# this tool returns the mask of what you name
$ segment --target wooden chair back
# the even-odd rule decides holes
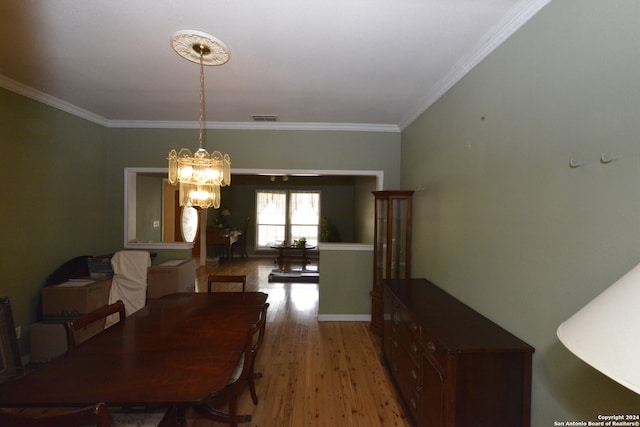
[[[0,408],[0,425],[4,427],[76,427],[85,426],[110,427],[110,420],[107,407],[103,402],[99,404],[82,408],[43,408],[39,410],[35,408]]]
[[[12,313],[10,300],[6,297],[0,297],[0,383],[4,382],[23,375],[25,371],[22,362],[19,343],[16,335],[16,331]]]
[[[270,303],[265,303],[261,312],[260,318],[258,320],[250,329],[248,333],[244,351],[244,363],[238,381],[245,380],[252,374],[255,359],[263,341],[266,323],[266,313]]]
[[[248,227],[250,219],[248,216],[243,223],[242,232],[239,236],[238,240],[231,248],[232,252],[235,247],[239,247],[240,254],[241,258],[248,258],[248,254],[246,250],[246,242],[248,230]]]
[[[250,387],[250,391],[253,403],[256,405],[258,404],[258,399],[255,387],[255,379],[262,378],[262,372],[255,372],[255,361],[264,339],[266,324],[267,311],[269,307],[269,303],[265,303],[262,310],[260,320],[256,323],[257,331],[257,338],[254,333],[253,344],[251,350],[251,361],[247,378]]]
[[[89,339],[104,330],[104,326],[108,317],[116,315],[119,322],[123,322],[126,316],[124,303],[121,299],[116,302],[98,309],[84,315],[78,318],[65,323],[68,351],[71,351],[83,342]]]
[[[252,325],[247,334],[242,356],[229,384],[223,389],[217,392],[212,393],[209,397],[214,403],[217,399],[224,399],[228,405],[228,413],[223,413],[218,410],[207,402],[192,408],[199,414],[214,421],[228,423],[233,427],[237,426],[239,422],[247,423],[251,421],[251,415],[238,415],[237,410],[237,403],[239,395],[248,383],[251,390],[252,400],[255,395],[254,375],[253,370],[257,353],[262,343],[266,322],[266,313],[270,303],[266,303],[263,307],[260,317],[257,322]],[[257,405],[257,396],[254,401]]]
[[[260,318],[256,324],[258,331],[257,329],[258,336],[254,339],[254,343],[252,347],[251,352],[254,356],[253,357],[255,360],[255,356],[261,347],[263,342],[266,327],[266,323],[267,311],[269,307],[270,303],[265,303],[262,309],[261,313]]]
[[[246,275],[208,275],[208,291],[209,293],[213,292],[214,285],[217,283],[237,283],[242,284],[242,292],[246,292]]]

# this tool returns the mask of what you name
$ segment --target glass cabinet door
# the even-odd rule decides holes
[[[376,253],[375,260],[376,264],[375,267],[376,271],[374,277],[381,279],[387,277],[387,252],[388,244],[387,246],[388,223],[388,201],[385,199],[376,199],[376,235],[375,239],[376,245],[375,249]]]
[[[391,278],[405,278],[408,276],[407,271],[407,232],[407,199],[402,199],[392,198],[391,204],[393,223],[391,227],[391,241],[390,267],[391,269],[386,277]]]
[[[411,200],[413,191],[377,191],[373,193],[375,198],[374,263],[373,289],[370,294],[372,298],[371,329],[374,333],[382,334],[383,279],[400,279],[410,277],[410,248],[411,218]]]

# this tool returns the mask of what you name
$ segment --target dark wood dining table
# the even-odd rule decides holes
[[[213,293],[185,293],[168,295],[152,302],[120,323],[107,329],[70,352],[16,379],[0,384],[0,407],[82,406],[102,402],[116,406],[142,405],[162,407],[173,406],[184,409],[201,403],[210,393],[221,389],[227,384],[241,355],[248,330],[257,319],[268,296],[261,292],[217,292]]]

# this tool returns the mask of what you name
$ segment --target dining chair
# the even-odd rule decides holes
[[[68,352],[72,352],[75,348],[94,336],[104,329],[104,324],[107,318],[114,316],[117,318],[116,323],[124,322],[126,318],[125,306],[121,299],[114,303],[93,311],[71,321],[66,322],[65,327],[67,335]],[[177,425],[177,414],[176,409],[172,407],[164,410],[141,407],[134,411],[129,407],[117,407],[109,415],[111,427],[127,427],[131,426],[144,427],[165,427]]]
[[[109,304],[122,300],[125,306],[126,315],[129,316],[145,306],[146,302],[147,290],[148,269],[151,265],[150,254],[148,251],[133,250],[123,250],[115,253],[111,259],[112,268],[114,273],[109,294]],[[108,325],[111,319],[107,319]]]
[[[65,328],[67,340],[68,353],[72,351],[80,344],[86,341],[96,335],[105,328],[106,321],[108,317],[117,316],[116,323],[125,321],[125,307],[123,301],[119,300],[117,302],[95,310],[80,317],[65,323]]]
[[[91,425],[100,427],[109,426],[109,416],[107,412],[107,408],[103,402],[95,405],[82,408],[0,408],[0,426],[9,427],[15,426],[68,427]],[[11,379],[15,377],[26,375],[21,363],[18,341],[13,328],[13,317],[11,313],[11,306],[8,298],[0,298],[0,365],[4,365],[0,368],[0,382],[6,379]]]
[[[209,293],[213,292],[213,289],[216,283],[235,283],[242,284],[242,292],[246,292],[246,275],[208,275],[208,291]]]
[[[75,427],[86,426],[107,427],[111,426],[109,415],[107,407],[103,402],[95,405],[79,408],[0,408],[0,425],[4,427]]]
[[[242,259],[249,257],[246,250],[246,240],[248,231],[248,227],[250,219],[247,217],[244,221],[241,234],[240,233],[238,237],[238,241],[234,243],[231,247],[232,254],[235,247],[239,248],[240,255]]]
[[[266,326],[266,321],[267,311],[269,307],[269,303],[265,303],[263,306],[259,323],[258,337],[254,341],[251,353],[251,361],[249,373],[247,378],[253,403],[256,405],[258,404],[258,399],[255,387],[255,380],[263,377],[262,372],[255,372],[255,362],[259,351],[262,346],[264,338]]]
[[[249,384],[254,404],[258,403],[253,382],[256,375],[254,371],[255,360],[263,341],[266,322],[266,314],[270,303],[265,303],[258,321],[252,325],[248,332],[243,352],[227,386],[221,390],[210,394],[203,404],[193,407],[194,411],[204,417],[219,422],[229,423],[231,427],[237,427],[238,422],[242,422],[247,423],[251,421],[251,415],[237,415],[237,401],[240,394],[244,387]],[[218,404],[222,401],[228,402],[228,414],[217,409]]]

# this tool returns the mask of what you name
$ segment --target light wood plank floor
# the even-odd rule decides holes
[[[214,268],[199,267],[197,274],[197,289],[206,291],[206,277],[210,274],[247,274],[247,290],[268,292],[269,309],[264,343],[256,363],[256,371],[263,371],[264,377],[256,382],[259,404],[254,407],[247,388],[239,402],[239,413],[252,415],[250,426],[272,427],[325,426],[339,427],[346,426],[374,427],[379,426],[410,426],[388,375],[380,361],[380,339],[370,332],[366,322],[317,322],[318,284],[269,283],[268,276],[274,267],[273,259],[252,259],[248,261],[233,260]],[[187,425],[191,427],[204,427],[225,425],[202,418],[190,410],[187,414]]]

